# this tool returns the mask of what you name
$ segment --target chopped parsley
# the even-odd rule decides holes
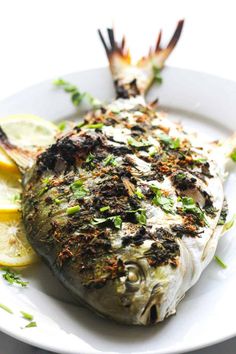
[[[116,159],[113,154],[109,154],[104,160],[104,166],[108,166],[109,165],[113,166],[117,166],[117,162]]]
[[[155,205],[160,207],[164,212],[169,213],[173,213],[173,209],[174,203],[173,199],[169,197],[163,196],[161,190],[156,187],[155,185],[151,185],[151,188],[155,195],[152,201]]]
[[[80,102],[81,103],[85,98],[91,106],[95,108],[97,108],[101,103],[100,101],[95,98],[90,94],[86,92],[80,92],[78,88],[75,85],[68,82],[60,78],[53,82],[54,85],[63,89],[65,92],[70,94],[70,97],[72,102],[75,106],[79,106]]]
[[[147,147],[152,145],[147,141],[141,140],[143,141],[138,141],[131,137],[130,136],[127,140],[128,144],[133,147],[138,148]]]
[[[153,68],[154,81],[158,84],[160,84],[164,81],[163,80],[160,74],[161,70],[160,68],[154,65]]]
[[[175,178],[178,182],[183,180],[187,177],[186,176],[185,174],[180,172],[181,173],[176,174],[175,177]]]
[[[104,212],[110,210],[110,206],[106,206],[102,207],[98,210],[100,210],[100,212]]]
[[[71,189],[75,198],[77,199],[81,199],[85,197],[88,193],[88,190],[83,187],[83,183],[85,183],[81,180],[77,180],[73,182],[70,186]]]
[[[23,318],[29,321],[32,321],[33,319],[33,315],[27,313],[23,311],[20,311],[20,313],[21,313]]]
[[[81,209],[79,205],[75,205],[75,206],[67,208],[66,212],[68,216],[69,215],[72,215],[80,211],[80,209]]]
[[[21,200],[21,195],[19,194],[15,194],[13,197],[13,202],[20,202]]]
[[[235,163],[236,161],[236,148],[231,152],[230,157]]]
[[[158,137],[159,137],[159,139],[162,143],[170,148],[170,149],[174,149],[174,150],[179,148],[180,146],[180,139],[178,138],[175,139],[170,137],[171,136],[165,135],[167,134],[160,133]]]
[[[23,286],[21,287],[26,287],[28,284],[28,282],[23,281],[19,276],[18,274],[7,268],[4,268],[5,273],[2,274],[2,276],[8,283],[12,285],[15,284]]]
[[[140,209],[132,210],[128,210],[127,213],[134,213],[135,215],[135,219],[136,217],[137,222],[143,225],[146,225],[147,219],[146,214],[146,210],[142,208],[138,208]]]
[[[110,221],[111,222],[114,224],[115,228],[120,229],[121,229],[122,225],[122,220],[120,216],[110,216],[112,217],[104,218],[94,218],[92,221],[92,225],[97,225],[105,223]]]
[[[67,122],[66,124],[66,121],[63,121],[58,124],[58,128],[61,132],[65,130]]]
[[[200,207],[197,206],[193,198],[189,197],[181,197],[180,200],[182,202],[183,210],[184,212],[193,214],[197,216],[200,221],[204,221],[205,224],[207,224],[207,221],[206,221],[204,212],[202,211]]]
[[[156,155],[157,151],[156,147],[152,146],[149,148],[149,155],[150,157],[154,157]]]
[[[59,205],[64,201],[57,198],[54,199],[55,204]]]
[[[85,163],[86,161],[86,164],[90,165],[92,167],[96,166],[95,165],[93,161],[94,161],[95,157],[92,153],[88,153],[90,154],[87,156]]]
[[[142,225],[146,225],[147,221],[146,212],[145,210],[141,210],[141,211],[135,213],[135,216],[138,223]]]
[[[225,269],[227,268],[227,265],[221,260],[223,259],[221,259],[217,256],[215,254],[214,258],[215,260],[218,264],[220,266]]]
[[[9,307],[5,305],[0,303],[0,308],[11,314],[13,314],[13,312]]]
[[[223,233],[227,232],[227,231],[233,227],[236,219],[236,214],[234,214],[231,219],[224,224],[222,232]]]
[[[207,161],[207,159],[205,158],[197,158],[199,159],[195,159],[194,158],[193,163],[206,163]]]
[[[98,123],[96,124],[89,124],[85,126],[86,128],[91,129],[103,129],[101,128],[105,125],[102,123]]]
[[[32,321],[23,328],[30,328],[37,327],[37,323],[34,321]]]
[[[144,196],[141,189],[138,187],[135,192],[136,196],[137,194],[138,199],[143,199],[144,197]]]
[[[37,197],[40,197],[49,189],[51,180],[51,179],[47,177],[42,179],[42,185],[43,183],[44,187],[42,187],[39,191],[37,195],[39,196]]]
[[[80,122],[75,126],[78,128],[80,128],[84,126],[85,124],[85,122],[83,121],[81,122]]]

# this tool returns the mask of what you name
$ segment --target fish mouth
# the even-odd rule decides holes
[[[153,287],[151,294],[148,301],[141,314],[140,318],[140,322],[145,325],[153,325],[159,322],[159,310],[161,299],[161,298],[163,294],[160,290],[161,290],[161,286],[159,282],[153,286]]]

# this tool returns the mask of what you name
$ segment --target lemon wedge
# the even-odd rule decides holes
[[[36,254],[28,242],[25,234],[24,227],[21,221],[20,214],[16,215],[11,215],[7,214],[9,215],[0,216],[0,266],[19,267],[26,266],[36,262],[38,258]]]
[[[42,147],[43,148],[53,143],[58,132],[58,127],[49,121],[34,115],[28,114],[19,114],[17,115],[11,115],[0,119],[0,125],[1,127],[8,137],[11,143],[17,146],[31,150],[37,150],[37,148]],[[18,169],[14,163],[2,149],[0,149],[0,168],[6,170],[10,172],[17,173]]]
[[[0,125],[8,137],[11,143],[17,146],[22,147],[29,149],[34,149],[40,147],[45,147],[53,143],[58,130],[57,126],[51,122],[37,116],[29,114],[19,114],[17,115],[11,115],[4,118],[0,118]]]

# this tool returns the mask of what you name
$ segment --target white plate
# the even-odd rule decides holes
[[[93,353],[154,353],[159,354],[184,352],[216,343],[236,335],[235,319],[236,315],[235,297],[236,291],[236,242],[235,231],[232,230],[221,239],[217,252],[229,266],[226,270],[222,269],[213,261],[204,273],[196,286],[190,290],[178,308],[177,315],[170,318],[162,324],[153,327],[141,328],[122,326],[99,318],[88,310],[73,304],[71,298],[43,264],[31,267],[22,271],[23,277],[29,281],[29,286],[24,289],[8,285],[1,279],[0,301],[14,310],[14,316],[1,310],[0,319],[0,330],[27,343],[60,353]],[[236,106],[235,102],[236,92],[236,83],[201,73],[167,67],[163,73],[164,82],[161,87],[154,86],[149,95],[149,99],[158,96],[164,110],[169,112],[170,118],[182,120],[186,126],[199,132],[209,139],[216,139],[223,136],[229,136],[235,128]],[[15,113],[34,113],[52,120],[61,119],[76,115],[76,111],[71,104],[68,96],[59,90],[54,89],[49,81],[25,90],[0,103],[0,116]],[[104,68],[69,75],[64,78],[79,85],[82,90],[86,90],[102,99],[109,100],[114,94],[111,78],[108,69]],[[226,193],[228,197],[231,214],[236,211],[236,174],[234,170],[226,183]],[[18,315],[21,309],[34,315],[39,327],[27,329],[20,329],[26,322]]]

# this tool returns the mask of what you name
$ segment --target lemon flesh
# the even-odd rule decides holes
[[[0,217],[0,265],[3,266],[19,267],[26,266],[33,263],[37,261],[37,257],[35,252],[31,247],[26,238],[24,228],[19,215],[8,215],[8,217]]]
[[[18,115],[11,115],[0,119],[0,125],[1,127],[8,137],[11,143],[17,146],[31,150],[36,150],[40,147],[44,148],[54,142],[56,134],[58,133],[58,129],[56,125],[37,116],[29,114],[20,114]],[[19,173],[18,167],[16,165],[8,156],[2,148],[0,148],[0,169],[15,173]]]
[[[30,149],[36,149],[39,147],[45,147],[53,143],[58,130],[57,126],[52,123],[37,116],[28,114],[21,114],[17,115],[11,115],[4,118],[0,118],[0,125],[8,137],[11,143],[19,147]]]
[[[0,170],[0,215],[3,213],[15,213],[20,210],[20,200],[22,188],[18,174],[12,174],[8,173],[5,171]]]

